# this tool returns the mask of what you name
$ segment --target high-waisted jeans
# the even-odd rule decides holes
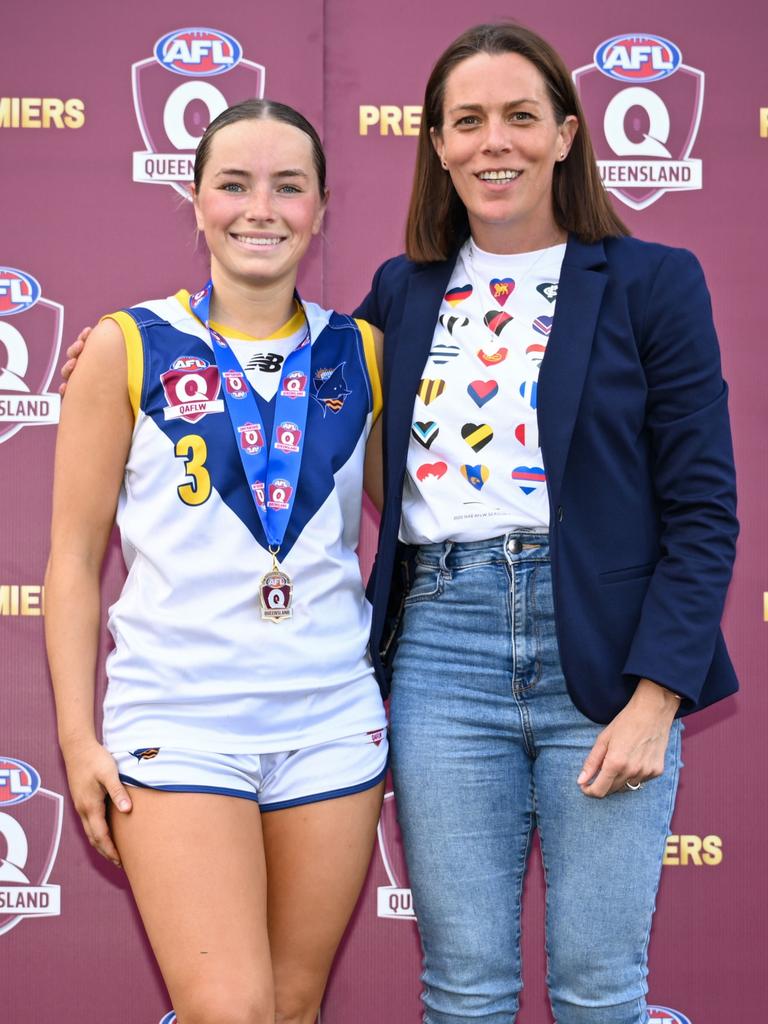
[[[558,658],[547,535],[517,531],[514,535],[481,542],[432,544],[419,548],[414,584],[406,601],[402,636],[395,661],[391,706],[392,751],[395,792],[415,908],[424,948],[424,1024],[514,1024],[521,985],[519,941],[521,889],[532,830],[539,830],[547,888],[546,919],[549,992],[556,1024],[646,1024],[647,949],[662,861],[679,775],[681,725],[673,724],[663,775],[635,791],[624,790],[601,800],[584,796],[575,781],[601,727],[583,716],[570,700]]]

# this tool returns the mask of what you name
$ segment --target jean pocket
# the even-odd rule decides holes
[[[607,584],[650,577],[653,573],[657,563],[651,562],[642,564],[604,572],[599,574],[599,582],[602,584]]]
[[[405,607],[423,601],[435,598],[443,591],[443,575],[440,566],[422,563],[417,559],[415,563],[413,581],[405,601]]]

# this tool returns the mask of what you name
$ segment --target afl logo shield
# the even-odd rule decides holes
[[[0,268],[0,316],[10,316],[31,309],[41,296],[41,287],[37,280],[29,274],[13,268]]]
[[[153,51],[156,59],[162,66],[177,74],[192,77],[209,77],[224,73],[235,67],[242,57],[242,48],[235,38],[218,30],[203,28],[188,28],[171,32],[157,41]]]
[[[636,210],[645,209],[666,192],[702,189],[702,161],[691,156],[701,120],[704,90],[704,72],[683,63],[681,50],[675,43],[662,37],[648,34],[623,34],[604,41],[595,50],[592,64],[576,69],[572,76],[590,124],[603,185],[626,205]]]
[[[619,81],[647,83],[659,80],[673,74],[681,64],[682,56],[680,49],[673,43],[661,37],[649,35],[632,36],[626,35],[613,37],[600,45],[596,50],[594,56],[595,66],[604,74]]]
[[[289,482],[285,479],[277,478],[269,486],[269,500],[267,503],[267,508],[277,511],[288,510],[293,489]]]
[[[42,297],[40,283],[30,274],[14,267],[0,266],[0,443],[8,440],[26,425],[56,424],[59,418],[60,395],[48,391],[58,362],[62,338],[63,308],[60,304]]]
[[[262,619],[278,623],[292,617],[291,601],[293,588],[289,576],[273,566],[273,569],[262,577],[260,588],[260,595],[262,610]]]
[[[223,400],[217,398],[220,388],[219,369],[195,357],[184,357],[175,361],[172,367],[160,376],[160,381],[169,404],[163,411],[165,420],[182,419],[191,423],[196,423],[208,413],[221,412],[225,409]]]
[[[240,444],[242,449],[248,454],[257,454],[263,450],[264,442],[261,425],[248,422],[237,427],[240,435]]]
[[[247,387],[244,375],[241,371],[227,370],[223,372],[227,393],[236,399],[244,399],[247,395]]]
[[[28,763],[12,757],[0,756],[0,936],[28,917],[58,916],[60,912],[60,886],[47,884],[59,849],[63,817],[63,797],[42,787],[39,772]]]
[[[648,1006],[648,1010],[649,1014],[648,1019],[649,1024],[693,1024],[693,1022],[685,1015],[678,1011],[662,1006]]]
[[[275,448],[286,453],[298,453],[300,446],[302,433],[297,424],[287,421],[280,424],[277,429],[276,434]]]
[[[169,185],[187,199],[191,198],[189,187],[192,182],[195,150],[207,125],[227,107],[250,97],[260,98],[264,96],[265,66],[243,58],[243,48],[236,38],[218,29],[194,27],[179,29],[168,33],[156,42],[152,56],[132,64],[132,85],[134,109],[145,149],[133,153],[133,181]]]
[[[282,380],[281,397],[295,398],[296,399],[306,397],[307,375],[299,371],[292,371]]]
[[[32,798],[39,789],[41,784],[40,776],[34,768],[25,762],[10,758],[0,758],[0,808],[9,807]]]

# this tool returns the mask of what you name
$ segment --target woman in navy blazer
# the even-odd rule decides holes
[[[382,264],[358,313],[385,331],[384,504],[376,563],[368,591],[373,603],[372,653],[386,693],[392,671],[393,776],[412,889],[425,952],[425,1023],[510,1024],[516,1017],[519,987],[519,897],[531,830],[539,827],[547,881],[548,985],[557,1024],[640,1024],[646,1020],[647,941],[679,769],[680,717],[735,692],[736,680],[719,628],[738,533],[727,399],[704,274],[693,254],[631,239],[606,199],[571,76],[549,45],[525,28],[504,24],[470,29],[441,56],[428,82],[407,236],[409,253]],[[474,275],[473,252],[503,262],[507,254],[552,253],[565,242],[554,316],[538,382],[537,418],[548,499],[548,523],[507,529],[467,542],[438,527],[411,545],[397,539],[421,533],[408,520],[416,492],[440,519],[439,483],[413,470],[438,433],[437,402],[450,402],[444,380],[433,381],[433,346],[473,330],[470,292],[488,293]],[[475,488],[483,488],[482,465],[461,470]],[[453,472],[450,452],[433,465],[433,475]]]

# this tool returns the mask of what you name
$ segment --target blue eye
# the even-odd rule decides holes
[[[222,191],[235,192],[235,193],[244,191],[243,186],[238,182],[225,182],[221,187]]]

